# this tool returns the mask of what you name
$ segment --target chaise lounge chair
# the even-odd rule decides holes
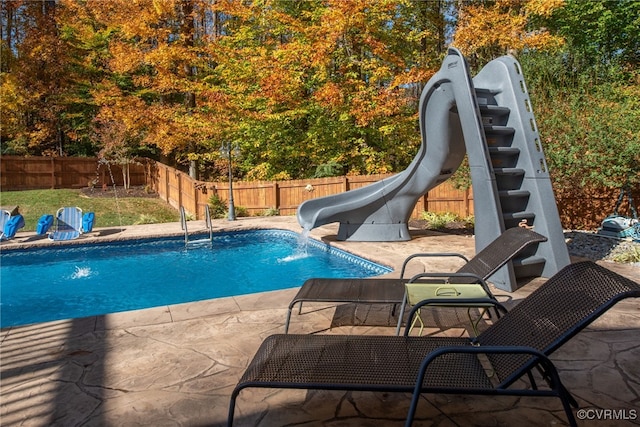
[[[0,240],[4,240],[7,239],[4,232],[5,225],[6,225],[11,217],[11,213],[8,210],[2,209],[0,211]]]
[[[59,241],[64,241],[78,238],[83,232],[83,213],[81,209],[77,207],[63,207],[58,210],[55,216],[54,232],[50,232],[48,236],[50,240]]]
[[[285,325],[285,333],[288,333],[293,306],[300,303],[299,314],[304,302],[366,303],[371,304],[401,304],[396,334],[399,333],[405,310],[405,284],[410,280],[404,277],[407,265],[411,260],[422,257],[456,256],[462,259],[467,263],[454,273],[424,273],[413,278],[412,282],[421,279],[439,277],[440,281],[446,281],[452,284],[471,284],[480,290],[487,300],[479,305],[483,307],[496,301],[484,282],[499,269],[530,245],[546,241],[547,238],[525,227],[514,227],[507,230],[470,260],[461,254],[453,253],[420,253],[409,256],[403,263],[400,278],[339,279],[313,278],[306,281],[302,286],[289,305]],[[432,290],[434,295],[438,287],[434,286]],[[460,302],[453,305],[461,306]],[[474,299],[479,294],[474,293]]]
[[[562,383],[556,369],[548,356],[592,322],[621,299],[640,296],[640,285],[592,262],[588,261],[566,266],[476,338],[422,337],[408,336],[408,327],[404,336],[296,335],[279,334],[267,337],[257,351],[231,395],[228,424],[233,424],[236,399],[242,390],[249,387],[414,393],[405,425],[411,427],[421,393],[493,395],[543,396],[560,398],[570,425],[576,425],[571,408],[578,404]],[[539,388],[535,381],[534,368],[541,373],[549,387]],[[517,380],[529,378],[530,387],[513,387]],[[422,302],[413,308],[409,318],[421,307]]]
[[[14,237],[17,231],[25,226],[24,218],[19,214],[13,215],[9,210],[5,209],[0,209],[0,241],[4,240],[8,240]]]

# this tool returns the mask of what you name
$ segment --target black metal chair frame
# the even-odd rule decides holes
[[[285,325],[285,333],[288,333],[293,307],[298,303],[300,315],[303,302],[349,303],[364,304],[393,304],[395,310],[396,305],[401,304],[396,333],[399,334],[405,311],[405,284],[409,281],[415,281],[419,279],[419,275],[410,279],[404,277],[408,263],[416,258],[435,257],[459,257],[466,263],[455,272],[448,272],[442,275],[438,272],[427,273],[421,275],[434,277],[439,274],[441,278],[448,278],[449,283],[478,283],[482,286],[490,299],[495,300],[488,287],[484,282],[499,269],[523,252],[523,250],[533,244],[545,242],[547,238],[529,229],[521,227],[514,227],[507,230],[487,246],[470,259],[461,254],[452,252],[432,253],[419,253],[411,255],[404,260],[399,278],[334,279],[324,278],[313,278],[306,281],[289,304]],[[469,280],[470,274],[477,278]]]
[[[413,393],[406,421],[407,427],[412,425],[421,393],[539,396],[560,398],[570,425],[577,425],[571,408],[577,408],[577,403],[563,384],[549,355],[587,326],[621,299],[640,296],[640,285],[590,261],[566,266],[476,338],[420,337],[408,336],[408,327],[404,336],[318,335],[277,334],[266,338],[231,394],[228,425],[233,423],[236,400],[240,392],[246,387],[396,392]],[[539,389],[531,372],[536,369],[541,373],[549,388]],[[513,388],[517,380],[529,378],[529,387]],[[431,302],[423,301],[412,308],[409,318],[421,307]],[[490,364],[490,373],[477,356],[481,354]]]

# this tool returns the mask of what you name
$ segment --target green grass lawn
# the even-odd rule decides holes
[[[0,205],[4,207],[19,206],[19,213],[25,218],[25,227],[19,231],[35,231],[39,218],[44,214],[55,214],[60,207],[69,206],[77,206],[85,212],[95,212],[96,219],[95,227],[103,227],[122,226],[139,224],[171,222],[179,221],[179,212],[159,198],[125,197],[88,197],[79,190],[62,189],[54,190],[35,190],[0,192]]]

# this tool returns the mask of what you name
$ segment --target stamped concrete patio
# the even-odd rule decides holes
[[[297,289],[285,290],[183,304],[88,318],[1,329],[0,426],[225,426],[230,394],[261,341],[270,334],[283,332],[286,309]],[[562,379],[586,412],[576,412],[580,425],[607,426],[640,425],[640,305],[636,298],[620,303],[553,355]],[[294,390],[246,389],[239,395],[235,426],[402,426],[411,398],[404,394]],[[566,425],[566,417],[558,400],[536,398],[423,395],[415,426],[461,426]],[[306,304],[302,315],[293,314],[291,333],[393,334],[395,322],[388,307]],[[474,256],[473,237],[415,230],[411,242],[385,243],[335,242],[336,226],[313,229],[311,236],[398,270],[407,254],[430,251],[455,251]],[[179,223],[96,230],[77,242],[175,234],[181,234]],[[300,231],[294,217],[270,217],[214,222],[217,231],[238,228],[279,228]],[[435,313],[428,333],[467,334],[463,317],[449,311]],[[536,278],[513,293],[496,290],[499,299],[508,305],[517,303],[545,280]],[[32,234],[20,233],[15,240],[3,243],[1,248],[55,244]],[[603,263],[607,267],[640,282],[640,268]],[[449,260],[430,265],[430,269],[453,269]],[[444,332],[437,325],[448,325]],[[423,265],[413,267],[419,272]],[[359,326],[340,326],[355,323]]]

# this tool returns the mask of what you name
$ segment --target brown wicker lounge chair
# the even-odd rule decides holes
[[[285,333],[288,333],[292,310],[296,304],[300,304],[299,313],[304,302],[366,303],[371,304],[401,304],[396,333],[399,333],[405,310],[405,285],[410,279],[404,277],[407,265],[412,260],[422,257],[431,257],[454,256],[462,259],[467,263],[455,272],[446,274],[446,278],[435,272],[443,280],[447,279],[448,283],[477,283],[484,288],[488,299],[495,300],[488,288],[483,282],[508,262],[512,260],[531,244],[545,242],[547,238],[529,229],[521,227],[515,227],[509,229],[478,253],[470,260],[458,253],[420,253],[409,256],[403,263],[400,278],[337,279],[319,278],[313,278],[306,281],[302,286],[289,305],[285,325]],[[432,280],[434,274],[422,273],[423,277],[429,276]]]
[[[576,425],[571,407],[577,407],[577,403],[563,385],[553,364],[548,356],[623,298],[640,297],[640,285],[592,262],[582,262],[565,267],[476,338],[421,337],[403,336],[297,335],[278,334],[268,337],[260,347],[231,395],[228,425],[233,423],[236,399],[241,390],[248,387],[396,392],[414,393],[405,425],[411,426],[421,393],[539,396],[560,397],[570,425]],[[549,387],[537,388],[535,369],[547,383]],[[516,380],[529,378],[530,387],[515,388]],[[489,374],[482,363],[488,360],[491,366]],[[413,308],[411,315],[419,308],[419,304]]]

